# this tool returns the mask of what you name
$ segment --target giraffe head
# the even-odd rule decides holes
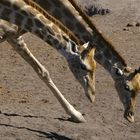
[[[66,47],[69,49],[70,55],[66,55],[69,57],[67,58],[69,66],[72,72],[75,77],[80,83],[84,89],[86,95],[92,103],[95,99],[95,70],[96,64],[94,58],[95,48],[92,48],[88,47],[88,43],[87,43],[79,47],[81,48],[79,50],[76,45],[73,46],[73,50],[72,47],[72,45],[70,44]]]
[[[123,103],[124,103],[125,111],[124,116],[128,121],[133,122],[134,122],[134,115],[136,104],[136,97],[138,93],[139,91],[140,93],[140,68],[137,70],[133,71],[123,70],[123,71],[119,69],[117,70],[117,74],[121,76],[120,81],[119,79],[117,83],[116,81],[116,88],[120,95]]]

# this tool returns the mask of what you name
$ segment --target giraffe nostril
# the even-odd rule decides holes
[[[129,110],[130,111],[126,111],[124,116],[129,122],[133,123],[135,121],[134,116],[134,112]]]
[[[128,85],[124,85],[125,90],[130,91],[130,89]]]
[[[128,116],[134,116],[134,113],[132,111],[128,111]]]

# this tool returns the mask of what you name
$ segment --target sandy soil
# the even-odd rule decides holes
[[[113,81],[107,72],[99,65],[97,66],[96,79],[96,100],[94,104],[90,103],[83,93],[83,90],[70,71],[64,58],[49,46],[31,34],[26,34],[24,37],[33,54],[46,66],[56,84],[65,96],[76,109],[85,114],[86,122],[87,123],[77,124],[67,121],[63,121],[61,120],[68,117],[58,102],[45,84],[41,81],[33,70],[10,46],[7,42],[0,44],[0,140],[140,140],[140,95],[137,99],[137,105],[135,117],[136,122],[132,124],[125,120],[123,116],[124,108],[120,101],[117,93],[113,85]],[[98,27],[114,45],[115,47],[126,60],[129,65],[134,68],[138,68],[140,65],[140,27],[136,27],[135,23],[139,21],[140,23],[140,1],[138,0],[96,0],[96,3],[98,3],[103,7],[110,9],[111,13],[104,16],[99,16],[97,15],[92,18]],[[133,24],[133,27],[126,27],[127,23]],[[84,0],[80,1],[84,3]]]

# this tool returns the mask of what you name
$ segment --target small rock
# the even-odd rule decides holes
[[[123,28],[123,31],[129,31],[129,29],[127,28]]]
[[[128,22],[127,27],[132,27],[134,25],[130,23],[129,24]]]
[[[27,103],[27,101],[25,100],[20,100],[19,103]]]
[[[40,100],[44,103],[49,103],[49,100],[45,99]]]
[[[137,22],[136,25],[138,28],[140,26],[140,22]]]
[[[8,93],[10,93],[9,89],[7,92]]]

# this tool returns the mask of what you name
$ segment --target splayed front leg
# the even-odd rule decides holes
[[[27,47],[22,38],[22,36],[16,38],[16,36],[14,39],[14,36],[12,37],[9,36],[7,40],[8,40],[8,41],[14,48],[22,58],[28,62],[39,76],[41,80],[43,80],[50,89],[62,106],[65,110],[67,114],[71,116],[71,120],[78,123],[83,122],[85,122],[85,120],[81,113],[76,110],[65,98],[58,89],[55,85],[51,79],[51,78],[47,69],[36,59]]]

